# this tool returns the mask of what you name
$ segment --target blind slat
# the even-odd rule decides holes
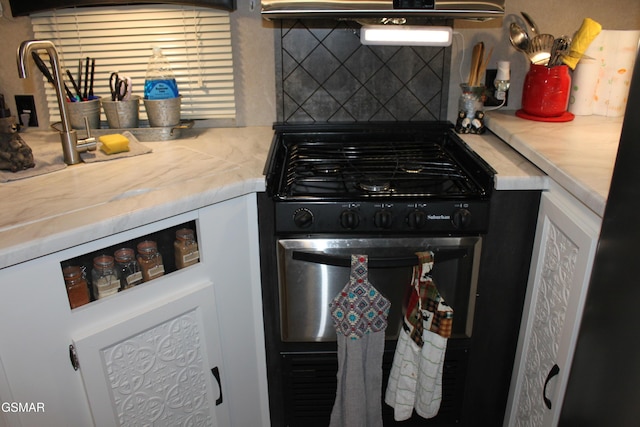
[[[153,45],[161,47],[171,64],[182,96],[182,119],[235,118],[235,96],[229,14],[224,12],[203,8],[169,5],[162,5],[157,7],[135,6],[77,8],[40,13],[31,15],[32,25],[36,38],[52,40],[57,46],[63,70],[68,69],[76,79],[78,71],[78,62],[86,57],[94,58],[96,62],[94,82],[94,95],[106,98],[110,96],[108,81],[110,74],[115,71],[132,78],[134,94],[142,96],[147,64]],[[43,79],[46,89],[51,122],[60,121],[56,97],[52,86]],[[146,120],[146,113],[141,102],[141,119]],[[84,68],[81,75],[84,81]]]

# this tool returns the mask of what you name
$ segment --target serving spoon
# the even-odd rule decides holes
[[[530,45],[530,40],[528,35],[526,31],[521,27],[514,22],[510,24],[509,32],[510,30],[510,41],[513,47],[522,52],[526,54],[527,51]]]
[[[540,34],[539,28],[538,27],[533,20],[528,14],[524,12],[520,12],[529,27],[529,31],[531,32],[531,37],[533,37],[538,34]]]

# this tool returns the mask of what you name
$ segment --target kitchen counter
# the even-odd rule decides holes
[[[119,232],[128,230],[175,215],[236,197],[265,189],[263,170],[273,135],[271,127],[251,127],[247,128],[226,128],[198,129],[193,137],[170,141],[142,143],[152,149],[153,153],[103,162],[76,165],[48,174],[0,184],[0,197],[3,201],[3,213],[0,219],[0,269],[12,265]],[[496,189],[543,189],[548,187],[548,181],[543,173],[494,135],[487,134],[482,136],[464,135],[465,142],[497,170]],[[39,138],[59,146],[57,133],[30,130],[23,134],[23,139],[28,143]]]
[[[574,120],[566,123],[547,123],[527,120],[517,117],[513,111],[496,111],[487,114],[486,123],[489,129],[540,169],[599,216],[603,216],[616,157],[624,117],[584,116],[576,116]]]
[[[0,184],[0,197],[4,211],[0,218],[0,269],[8,266],[175,215],[246,194],[264,190],[264,178],[262,173],[273,133],[271,127],[253,127],[249,128],[221,128],[201,130],[192,138],[158,142],[143,142],[153,153],[103,162],[79,164],[48,174]],[[39,138],[44,138],[61,147],[56,133],[42,131],[28,131],[21,136],[28,143]]]

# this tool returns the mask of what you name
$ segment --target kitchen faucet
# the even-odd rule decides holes
[[[80,163],[81,161],[80,152],[91,151],[96,149],[96,142],[95,138],[89,136],[79,142],[76,130],[71,128],[69,117],[66,107],[63,85],[57,50],[53,42],[46,40],[27,40],[22,42],[18,49],[17,56],[18,73],[20,78],[25,78],[28,76],[26,64],[26,58],[34,51],[41,49],[45,49],[48,53],[53,70],[53,83],[55,88],[62,124],[62,129],[60,135],[63,151],[63,158],[65,163],[69,165]]]

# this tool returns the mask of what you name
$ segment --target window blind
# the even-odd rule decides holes
[[[63,75],[68,69],[76,80],[80,63],[84,64],[86,57],[95,59],[94,95],[110,99],[109,77],[113,71],[132,78],[133,93],[142,98],[147,65],[153,46],[159,46],[169,61],[176,78],[182,99],[181,118],[186,119],[221,119],[226,122],[235,120],[236,111],[235,104],[229,13],[216,10],[189,6],[157,5],[151,7],[141,6],[99,7],[66,9],[30,15],[36,39],[52,40],[58,49]],[[59,121],[60,117],[53,87],[45,81],[51,123]],[[140,107],[140,120],[147,120],[142,101]],[[85,81],[85,71],[82,67],[82,80]],[[69,78],[66,85],[73,91]]]

